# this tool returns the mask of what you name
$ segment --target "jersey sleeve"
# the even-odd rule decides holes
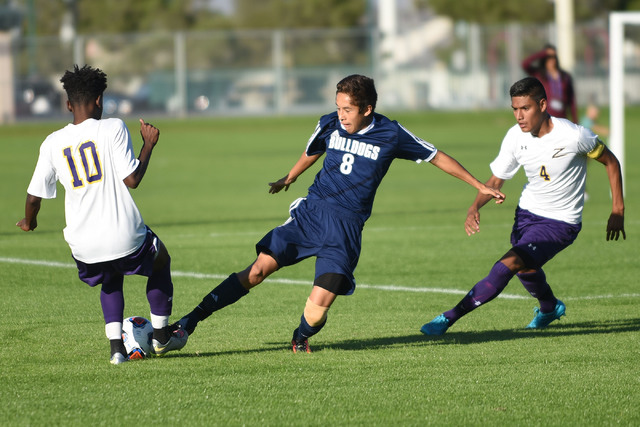
[[[336,120],[337,114],[333,113],[321,117],[317,124],[313,133],[307,142],[306,151],[307,156],[317,155],[326,152],[327,146],[327,133],[331,131],[332,127]]]
[[[416,136],[406,129],[402,125],[398,124],[398,150],[397,157],[403,159],[414,161],[418,163],[431,161],[437,152],[436,147]]]
[[[57,174],[53,165],[48,144],[46,140],[42,145],[41,144],[38,160],[31,180],[27,190],[27,193],[34,196],[46,199],[51,199],[56,197],[56,188]]]
[[[135,171],[138,166],[139,161],[136,157],[133,149],[131,137],[127,127],[121,119],[115,119],[115,128],[113,132],[113,139],[112,150],[113,160],[117,176],[120,180],[124,180],[128,176]]]
[[[504,136],[498,156],[490,164],[491,173],[498,178],[506,180],[512,178],[517,172],[521,166],[515,156],[514,150],[516,139],[513,128]]]
[[[580,130],[578,142],[578,151],[586,155],[591,158],[596,159],[601,155],[604,150],[604,145],[593,132],[589,129],[585,127],[580,127]]]

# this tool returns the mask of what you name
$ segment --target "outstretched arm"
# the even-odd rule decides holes
[[[596,160],[605,166],[609,180],[612,198],[612,211],[608,220],[606,232],[606,240],[618,240],[621,233],[624,240],[626,235],[624,228],[624,203],[622,177],[620,165],[618,160],[614,154],[606,147],[605,147],[601,155]]]
[[[465,229],[468,235],[473,234],[479,230],[479,209],[491,199],[495,199],[497,204],[503,203],[505,199],[505,195],[499,191],[504,181],[496,179],[491,179],[484,185],[474,177],[457,161],[443,152],[439,150],[431,161],[434,165],[453,176],[458,178],[478,189],[478,194],[474,203],[468,212],[465,222]]]
[[[143,143],[138,160],[139,160],[139,164],[135,171],[134,171],[123,180],[126,186],[133,189],[137,188],[145,174],[149,163],[152,152],[159,139],[159,130],[151,124],[147,123],[140,119],[140,126],[141,124],[140,132],[142,137]]]
[[[37,216],[41,206],[41,202],[42,198],[28,194],[27,195],[25,206],[25,217],[15,225],[19,227],[24,231],[31,231],[37,229]]]
[[[431,161],[432,164],[447,173],[467,183],[477,189],[482,194],[487,196],[489,201],[493,197],[499,205],[501,203],[505,200],[505,195],[499,191],[484,184],[479,181],[472,175],[456,160],[442,151],[438,151]]]
[[[465,231],[470,236],[480,231],[479,225],[480,223],[480,215],[479,211],[492,197],[478,192],[477,196],[472,204],[469,208],[465,222]],[[495,177],[493,174],[485,184],[486,186],[500,190],[505,180]]]
[[[309,157],[304,151],[299,159],[288,174],[284,177],[275,182],[267,183],[270,186],[269,193],[274,194],[279,192],[284,188],[287,192],[290,185],[295,182],[297,178],[305,171],[315,163],[322,154],[318,154],[310,156]]]

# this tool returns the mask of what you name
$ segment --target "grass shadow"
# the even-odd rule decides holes
[[[607,334],[614,333],[631,332],[640,330],[640,318],[603,321],[577,322],[569,323],[565,322],[553,324],[549,327],[541,330],[519,329],[509,329],[481,331],[451,331],[441,336],[425,336],[419,332],[415,334],[373,338],[369,339],[350,339],[331,343],[315,345],[311,343],[312,352],[316,353],[326,350],[342,350],[346,351],[379,349],[396,346],[403,346],[460,345],[528,339],[544,337],[558,337],[578,335]],[[170,354],[169,357],[209,357],[239,354],[278,352],[291,349],[290,344],[282,342],[270,342],[253,349],[230,350],[209,352],[188,353],[188,346],[186,352]]]
[[[345,350],[358,350],[368,348],[379,348],[397,345],[414,345],[422,343],[429,345],[471,344],[491,342],[495,342],[542,337],[555,337],[579,335],[602,334],[629,332],[640,330],[640,318],[595,321],[585,322],[558,322],[542,330],[526,329],[511,329],[480,331],[450,331],[441,336],[427,336],[420,333],[410,335],[379,338],[367,340],[346,340],[340,343],[327,345],[326,348],[337,348]]]

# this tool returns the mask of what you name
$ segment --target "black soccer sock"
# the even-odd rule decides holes
[[[162,344],[166,344],[169,340],[171,336],[172,332],[170,326],[166,326],[160,329],[158,329],[154,328],[153,333],[153,338],[157,341]]]
[[[192,330],[198,322],[207,318],[214,312],[234,303],[250,292],[243,287],[238,278],[236,273],[233,273],[208,294],[194,310],[186,316],[189,320],[188,322],[187,331]]]
[[[326,324],[326,319],[322,324],[315,326],[310,326],[303,314],[301,317],[299,326],[294,332],[293,340],[304,340],[318,333]]]
[[[116,353],[120,353],[124,356],[126,357],[127,356],[127,352],[122,339],[111,339],[110,341],[111,355],[112,356]]]

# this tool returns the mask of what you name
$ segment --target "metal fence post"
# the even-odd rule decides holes
[[[185,42],[185,36],[184,32],[176,32],[174,37],[175,51],[175,75],[176,91],[175,95],[178,101],[177,104],[177,112],[180,117],[186,117],[187,113],[187,66]]]
[[[275,108],[278,113],[283,113],[284,111],[283,99],[284,95],[284,36],[282,30],[277,30],[272,32],[273,58],[274,75],[275,79],[274,96]]]
[[[10,32],[0,31],[0,123],[13,122],[15,118],[14,99],[14,81],[13,64],[11,48],[11,43],[12,37]]]

